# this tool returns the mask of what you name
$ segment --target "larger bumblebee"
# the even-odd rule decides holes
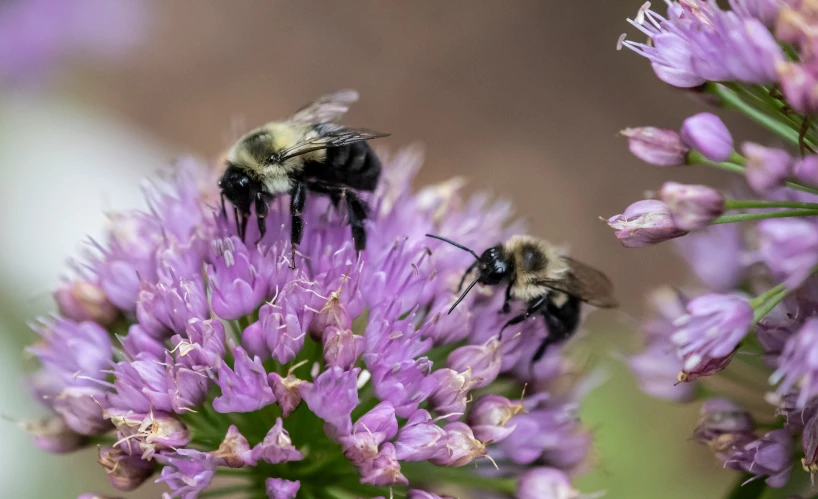
[[[536,313],[545,319],[548,333],[532,357],[532,365],[541,359],[550,345],[566,340],[576,331],[580,318],[581,301],[602,308],[613,308],[617,306],[610,280],[601,272],[563,254],[555,247],[545,241],[526,235],[513,236],[503,244],[499,244],[486,250],[479,256],[472,250],[442,237],[427,234],[427,236],[449,243],[472,254],[476,260],[465,272],[458,288],[459,292],[468,276],[475,268],[478,272],[477,276],[449,309],[450,314],[477,283],[490,285],[507,284],[502,312],[509,313],[511,299],[527,303],[526,311],[506,321],[498,336],[509,326],[520,323]]]
[[[284,121],[268,123],[247,133],[228,151],[226,159],[227,168],[219,182],[222,195],[222,211],[226,214],[225,197],[233,206],[239,236],[244,239],[252,205],[255,209],[261,241],[266,231],[265,219],[268,213],[268,204],[276,195],[289,194],[292,220],[291,235],[293,266],[295,265],[295,251],[303,236],[303,224],[302,215],[308,191],[330,196],[335,204],[345,201],[354,244],[357,251],[365,250],[366,240],[364,222],[368,214],[368,207],[355,191],[373,191],[377,185],[381,171],[381,163],[365,141],[389,135],[364,129],[345,128],[335,123],[358,98],[358,93],[350,89],[323,96]]]

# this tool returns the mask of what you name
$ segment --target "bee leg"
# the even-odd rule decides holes
[[[242,241],[244,241],[248,219],[248,217],[244,212],[240,213],[237,207],[234,206],[234,218],[236,225],[237,234]]]
[[[222,215],[225,219],[227,215],[226,211],[225,196],[224,192],[222,192],[220,198],[221,196],[221,207]]]
[[[509,313],[511,309],[510,305],[511,297],[511,291],[514,284],[514,280],[511,280],[508,285],[505,292],[504,302],[500,313],[507,314]]]
[[[476,261],[470,265],[467,269],[463,275],[457,288],[457,293],[461,293],[460,292],[464,284],[466,279],[468,276],[473,270],[477,265],[479,263]]]
[[[346,200],[348,212],[349,221],[351,228],[352,235],[356,251],[358,253],[366,248],[366,235],[364,222],[368,217],[368,207],[365,201],[361,200],[352,190],[347,190],[344,196]]]
[[[291,254],[292,260],[290,268],[295,270],[295,255],[297,245],[301,243],[303,236],[303,222],[302,213],[306,199],[306,189],[304,183],[298,181],[293,188],[291,194],[291,203],[290,208],[292,224],[291,225]]]
[[[547,326],[548,334],[532,358],[532,366],[543,357],[548,346],[564,341],[570,337],[576,330],[579,323],[580,315],[580,301],[576,297],[568,296],[567,301],[559,306],[549,299],[545,309],[541,311]]]
[[[264,192],[260,191],[256,193],[255,204],[255,208],[259,232],[260,234],[255,243],[257,246],[262,240],[266,233],[266,218],[268,214],[268,199],[269,195],[265,196]]]
[[[508,326],[520,323],[524,321],[537,312],[546,304],[546,296],[541,296],[529,302],[529,305],[524,313],[514,317],[508,321],[506,323],[502,328],[498,336],[498,339],[502,339],[502,333]]]

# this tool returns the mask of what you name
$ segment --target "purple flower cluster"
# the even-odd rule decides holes
[[[173,176],[148,193],[150,212],[113,214],[106,242],[94,243],[94,253],[54,293],[61,314],[34,325],[42,340],[28,349],[43,366],[30,380],[37,398],[54,412],[50,419],[25,425],[42,449],[63,453],[101,442],[99,460],[113,488],[129,492],[150,478],[166,484],[171,498],[194,498],[227,473],[245,485],[248,493],[291,499],[300,493],[322,498],[326,487],[350,497],[390,497],[390,488],[416,498],[437,498],[433,491],[460,473],[458,483],[522,497],[580,497],[570,484],[569,475],[584,470],[592,438],[575,416],[578,396],[564,386],[571,363],[554,348],[531,374],[526,361],[546,333],[540,322],[530,321],[500,341],[502,293],[487,287],[470,295],[454,314],[447,315],[460,276],[470,262],[459,249],[429,243],[426,232],[443,233],[475,247],[488,247],[510,236],[519,227],[509,223],[510,206],[478,196],[463,200],[453,182],[428,187],[413,195],[408,185],[422,162],[417,150],[408,149],[384,160],[384,179],[372,197],[367,250],[357,256],[343,216],[329,200],[314,196],[305,212],[306,230],[296,271],[291,269],[288,204],[282,200],[271,203],[266,236],[255,246],[236,236],[233,220],[221,216],[216,183],[218,172],[181,160]],[[260,235],[252,223],[245,240],[254,242]],[[515,403],[526,385],[529,394]]]
[[[712,0],[680,0],[669,4],[666,18],[651,10],[647,2],[630,23],[651,39],[643,44],[620,39],[620,44],[648,58],[660,80],[702,96],[702,101],[740,112],[778,136],[778,148],[746,141],[737,145],[723,121],[712,113],[700,113],[685,120],[679,131],[651,127],[629,128],[622,132],[636,157],[660,167],[705,166],[737,173],[744,182],[726,193],[708,186],[665,183],[654,199],[640,200],[607,221],[624,246],[632,248],[649,246],[672,239],[700,283],[681,290],[666,288],[652,295],[653,317],[642,324],[645,350],[627,359],[643,391],[655,397],[678,402],[689,402],[702,393],[720,392],[726,397],[739,395],[712,377],[730,366],[730,379],[755,392],[758,400],[747,405],[769,407],[751,414],[723,397],[706,400],[693,438],[709,447],[724,466],[763,478],[771,488],[787,485],[794,463],[811,473],[818,471],[818,287],[818,131],[811,121],[816,108],[818,64],[814,33],[818,32],[818,12],[809,1],[730,0],[726,10]],[[765,420],[765,433],[756,428],[755,420]]]

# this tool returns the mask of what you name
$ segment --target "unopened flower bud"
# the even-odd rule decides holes
[[[429,459],[432,463],[444,466],[459,467],[470,463],[475,459],[487,455],[487,445],[475,438],[472,430],[467,424],[460,422],[447,424],[444,428],[446,435],[445,452],[437,455]]]
[[[136,456],[129,455],[117,447],[106,447],[100,449],[98,461],[103,468],[112,486],[118,490],[125,491],[130,491],[135,489],[147,480],[155,471],[155,464]]]
[[[267,494],[270,499],[295,499],[301,484],[299,480],[294,481],[278,478],[267,478],[265,482]]]
[[[366,483],[377,486],[404,485],[408,485],[409,481],[401,472],[401,468],[396,455],[395,447],[391,442],[384,443],[375,459],[370,463],[363,467],[362,472],[361,483]]]
[[[446,366],[458,372],[471,371],[473,383],[472,388],[482,388],[492,383],[498,377],[502,364],[502,354],[501,350],[502,342],[495,337],[491,337],[486,343],[479,345],[468,345],[457,348],[449,355]]]
[[[34,439],[35,445],[41,449],[51,453],[60,454],[72,452],[85,447],[87,443],[86,437],[76,433],[66,425],[62,418],[56,416],[39,420],[24,421],[19,423],[21,427],[29,433]]]
[[[323,346],[324,358],[326,365],[340,367],[343,369],[349,369],[353,367],[356,361],[364,349],[365,337],[353,334],[352,329],[341,329],[335,326],[329,326],[324,330],[323,339]]]
[[[685,235],[687,231],[675,225],[671,212],[667,205],[661,201],[655,200],[643,200],[632,204],[621,214],[613,216],[607,220],[608,225],[616,231],[616,236],[626,248],[634,248],[648,246]]]
[[[513,403],[506,398],[498,395],[486,395],[477,400],[469,412],[467,420],[473,431],[476,438],[483,442],[498,442],[509,436],[517,428],[516,424],[507,426],[511,419],[523,410],[523,402]]]
[[[55,293],[54,297],[61,315],[77,322],[92,321],[104,326],[111,324],[117,317],[119,313],[118,309],[109,300],[99,282],[82,279],[64,282]]]
[[[239,431],[235,425],[231,425],[224,439],[217,450],[213,454],[217,465],[221,465],[233,468],[240,468],[246,465],[255,465],[257,461],[252,458],[251,449],[247,440]]]
[[[728,160],[733,150],[733,140],[729,131],[720,118],[713,114],[704,112],[697,114],[686,119],[683,123],[680,134],[683,142],[687,145],[701,153],[706,158],[712,161],[721,162]]]
[[[279,406],[281,407],[283,416],[286,417],[293,412],[302,400],[299,387],[307,382],[298,378],[291,373],[285,378],[274,372],[268,374],[268,380]]]
[[[277,418],[275,425],[270,429],[262,442],[254,447],[251,454],[253,461],[257,461],[262,460],[272,464],[277,464],[290,461],[298,461],[304,458],[302,455],[294,446],[289,434],[283,427],[283,422],[281,418]]]
[[[334,327],[342,329],[351,329],[352,325],[352,320],[349,313],[341,302],[339,292],[333,292],[327,301],[317,314],[313,318],[308,327],[308,331],[315,341],[321,341],[325,331],[330,327]]]
[[[742,434],[752,435],[755,425],[750,414],[728,400],[720,398],[714,398],[706,401],[701,407],[699,421],[693,433],[694,439],[706,443],[724,434]]]
[[[683,142],[678,133],[674,131],[652,127],[626,128],[620,132],[623,136],[627,137],[630,151],[638,158],[650,164],[658,166],[680,166],[685,164],[687,153],[689,149]]]
[[[674,182],[666,182],[662,188],[660,195],[662,200],[670,210],[675,226],[684,230],[697,230],[706,227],[715,219],[723,214],[725,209],[725,200],[723,195],[715,189],[702,185],[685,185]]]

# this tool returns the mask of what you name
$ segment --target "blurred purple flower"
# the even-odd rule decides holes
[[[678,376],[683,367],[682,363],[677,357],[672,346],[656,344],[648,347],[642,352],[628,358],[628,363],[642,391],[647,394],[656,398],[677,402],[689,402],[694,398],[695,392],[694,388],[691,384],[678,383]]]
[[[794,164],[793,171],[794,175],[799,181],[812,186],[818,186],[818,155],[809,155],[798,160]]]
[[[127,0],[116,2],[108,2],[104,0],[16,0],[4,3],[0,9],[0,81],[6,84],[28,84],[44,78],[66,60],[80,56],[92,56],[113,59],[121,57],[133,48],[141,39],[145,32],[148,12],[146,6],[137,1]]]
[[[763,438],[755,440],[732,452],[725,462],[726,466],[753,474],[757,477],[767,476],[765,481],[770,487],[777,488],[783,487],[788,481],[792,466],[792,453],[793,449],[792,436],[787,430],[775,430],[766,434]]]
[[[562,471],[552,468],[539,467],[528,470],[520,477],[517,484],[516,498],[521,499],[593,499],[601,496],[603,494],[581,494],[572,487],[569,477]]]
[[[793,159],[787,152],[779,149],[765,147],[752,143],[747,142],[742,145],[742,152],[747,157],[746,172],[746,179],[750,186],[757,192],[761,194],[767,194],[779,187],[783,186],[785,181],[792,173]]]
[[[776,393],[783,396],[788,393],[793,387],[798,387],[799,393],[795,407],[801,408],[805,407],[810,397],[818,394],[818,386],[812,382],[818,375],[818,358],[816,353],[818,346],[818,318],[810,318],[797,333],[788,340],[779,358],[779,364],[777,369],[770,378],[771,383],[776,384],[780,383]]]
[[[682,238],[675,239],[674,243],[678,249],[678,252],[687,263],[694,274],[712,291],[722,293],[734,289],[744,277],[747,266],[743,257],[744,243],[742,230],[740,224],[728,223],[710,226],[698,231],[693,232]]]
[[[691,371],[713,360],[729,357],[747,333],[753,319],[753,309],[745,299],[736,296],[709,294],[692,299],[687,305],[688,314],[674,321],[677,329],[671,338],[684,360],[684,371]]]
[[[757,226],[759,242],[759,253],[764,262],[778,278],[785,279],[788,287],[795,288],[811,275],[815,266],[818,265],[818,227],[813,223],[804,219],[774,219],[761,221]]]

